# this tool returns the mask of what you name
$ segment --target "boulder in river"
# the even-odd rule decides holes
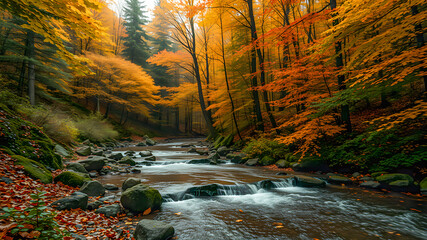
[[[96,149],[98,150],[93,150],[92,153],[92,155],[101,156],[105,155],[104,154],[104,151],[100,149]]]
[[[375,181],[364,181],[366,182],[362,182],[360,185],[360,187],[370,188],[375,189],[379,188],[380,184],[379,182]]]
[[[414,181],[412,177],[407,174],[395,173],[391,173],[393,174],[384,174],[377,177],[376,176],[376,180],[380,182],[382,184],[389,184],[392,182],[399,180],[408,180],[411,185]]]
[[[115,186],[117,185],[111,184],[105,184],[104,187],[106,190],[110,190],[114,191],[115,190],[119,190],[119,187]]]
[[[236,154],[232,153],[230,153],[226,155],[226,158],[231,160],[232,163],[238,164],[242,164],[246,162],[246,158],[245,160],[246,154],[244,153],[240,153]]]
[[[107,217],[112,217],[116,216],[121,213],[121,208],[119,204],[112,204],[114,205],[110,205],[99,208],[94,212],[96,213],[103,214]]]
[[[343,184],[348,185],[352,184],[354,182],[349,178],[344,176],[336,175],[332,175],[328,177],[328,182],[332,184],[339,184],[339,185]]]
[[[89,157],[85,160],[78,161],[78,163],[82,164],[88,172],[89,171],[100,171],[105,165],[107,158],[100,156],[93,156]]]
[[[185,194],[189,194],[190,195],[199,197],[200,196],[204,197],[213,196],[217,196],[218,194],[218,189],[222,188],[221,187],[221,185],[215,184],[208,184],[210,185],[205,185],[201,186],[193,187],[186,190]]]
[[[150,161],[156,161],[156,157],[155,156],[151,156],[146,158],[143,160]]]
[[[85,145],[81,147],[77,150],[76,151],[77,154],[81,156],[89,156],[91,153],[91,148],[92,147],[88,146]]]
[[[219,147],[217,150],[217,153],[221,156],[226,156],[230,151],[231,153],[231,149],[230,149],[225,146],[221,146],[223,147]]]
[[[123,154],[121,153],[114,153],[112,154],[107,156],[108,158],[113,159],[117,161],[122,159],[123,158]]]
[[[147,157],[152,156],[152,152],[150,151],[143,151],[139,152],[139,155],[142,157]]]
[[[158,221],[155,220],[143,219],[137,225],[135,230],[134,235],[135,240],[166,240],[172,238],[175,232],[175,231],[172,225]]]
[[[197,151],[198,150],[194,147],[192,147],[186,152],[192,153],[196,153]]]
[[[127,156],[123,158],[119,161],[117,162],[121,164],[126,164],[131,166],[135,166],[136,164],[136,163],[131,157]]]
[[[58,144],[56,144],[54,148],[55,153],[65,158],[71,158],[72,156],[72,154],[62,146]]]
[[[140,143],[136,144],[136,146],[141,147],[147,146],[148,145],[144,142],[138,142]]]
[[[122,185],[122,191],[128,190],[127,189],[132,187],[141,183],[141,179],[135,178],[129,178],[125,180]]]
[[[76,172],[87,173],[89,172],[84,168],[85,167],[81,164],[76,162],[72,163],[71,163],[66,166],[66,168],[72,170]]]
[[[220,155],[216,152],[213,153],[208,156],[209,161],[210,160],[212,161],[210,162],[215,162],[215,164],[218,160],[219,158],[220,160]]]
[[[52,207],[58,210],[66,210],[77,209],[79,208],[85,210],[87,206],[88,202],[88,195],[84,193],[79,192],[75,192],[70,195],[70,196],[60,199],[56,201],[51,204]]]
[[[88,196],[92,196],[96,197],[99,196],[103,196],[105,193],[105,189],[103,185],[97,181],[87,181],[89,182],[85,182],[79,191],[84,193],[88,195]]]
[[[283,159],[282,159],[278,161],[274,164],[279,168],[286,168],[290,167],[290,163],[287,161]]]
[[[88,174],[81,173],[72,171],[67,171],[63,172],[54,178],[54,182],[61,182],[66,185],[73,187],[79,187],[83,185],[85,183],[83,182],[89,181],[91,180]]]
[[[305,187],[325,187],[326,185],[327,184],[323,181],[319,179],[311,177],[300,175],[296,175],[295,178],[296,186]]]
[[[162,198],[158,190],[142,184],[138,184],[130,188],[123,192],[120,201],[123,207],[134,213],[141,213],[149,208],[153,211],[159,209],[162,203]]]
[[[194,160],[190,160],[186,163],[189,164],[208,164],[212,161],[209,159],[192,159]]]
[[[245,165],[250,166],[255,166],[257,165],[259,160],[258,158],[253,158],[255,159],[250,159],[246,161]]]
[[[146,144],[149,146],[154,146],[156,143],[157,142],[152,139],[148,137],[146,137]]]

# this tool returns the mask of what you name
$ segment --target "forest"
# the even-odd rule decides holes
[[[156,162],[185,159],[187,165],[206,164],[212,167],[231,161],[242,169],[258,166],[265,170],[281,173],[297,187],[324,187],[325,183],[345,187],[355,185],[375,190],[377,194],[400,192],[415,203],[407,210],[417,215],[427,193],[427,94],[426,2],[419,0],[158,0],[154,1],[132,0],[1,0],[0,8],[0,192],[10,197],[0,201],[0,238],[80,239],[79,235],[94,239],[131,239],[131,234],[136,239],[201,239],[203,235],[188,235],[183,226],[166,227],[160,237],[150,236],[145,217],[158,213],[154,219],[170,221],[170,215],[179,217],[184,210],[167,215],[168,207],[159,207],[170,202],[188,201],[185,195],[206,196],[228,195],[230,190],[218,176],[205,181],[185,179],[193,186],[180,195],[155,189],[138,183],[125,188],[129,179],[109,180],[104,175],[120,173],[137,174]],[[93,193],[101,184],[122,185],[123,195],[111,202],[98,200],[103,194]],[[261,178],[261,170],[254,170],[258,177],[244,177],[243,183],[260,180],[257,191],[284,187],[270,178]],[[324,230],[303,235],[285,235],[291,239],[351,238]],[[132,205],[136,195],[124,200],[132,188],[151,201],[151,205],[141,209]],[[85,207],[66,207],[59,197],[81,199],[80,191],[87,195]],[[226,239],[276,238],[260,230],[254,235],[226,235]],[[389,229],[384,234],[371,230],[381,237],[400,234],[411,239],[418,239],[416,235]],[[86,222],[98,222],[102,230],[75,227]],[[177,157],[165,147],[175,143],[181,154],[196,154]],[[418,215],[414,221],[421,224],[415,231],[422,236],[425,217]],[[239,187],[232,195],[246,195],[248,186]],[[273,224],[276,231],[288,226],[277,219]],[[91,210],[106,208],[101,217]],[[37,215],[44,221],[35,223],[31,218]],[[240,215],[231,224],[245,222]],[[108,204],[103,207],[92,205],[97,202]],[[210,239],[224,239],[213,233]],[[291,175],[300,172],[318,175]],[[232,171],[226,167],[212,171]],[[148,184],[157,186],[154,177]],[[59,201],[61,206],[52,208]]]

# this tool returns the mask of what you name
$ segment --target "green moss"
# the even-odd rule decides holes
[[[275,159],[269,156],[265,156],[260,160],[259,164],[260,162],[260,165],[265,166],[274,164],[276,161]]]
[[[376,180],[380,182],[390,184],[388,183],[394,182],[400,180],[405,180],[409,181],[410,184],[412,184],[414,180],[413,179],[412,177],[406,174],[403,174],[396,173],[392,174],[385,174],[377,177]]]
[[[125,157],[125,158],[119,161],[118,162],[118,163],[123,164],[127,164],[131,166],[135,166],[136,164],[136,162],[132,159],[129,157]]]
[[[420,190],[424,192],[425,191],[427,191],[427,177],[423,179],[420,183]]]
[[[9,150],[11,153],[22,156],[41,163],[47,167],[55,169],[60,169],[63,167],[62,158],[54,152],[54,146],[55,146],[51,140],[41,129],[30,122],[22,119],[0,108],[0,130],[2,134],[0,137],[0,146]]]
[[[383,172],[375,172],[370,175],[374,178],[375,178],[385,174],[388,174],[388,172],[381,171]]]
[[[89,181],[91,180],[89,176],[86,174],[75,172],[67,171],[58,175],[54,180],[56,182],[61,182],[66,185],[74,187],[79,187],[83,185],[85,183],[83,182]]]
[[[216,138],[216,139],[214,143],[213,144],[215,149],[219,148],[221,146],[220,144],[224,139],[224,137],[220,135]]]
[[[223,139],[220,143],[218,147],[224,146],[228,146],[227,147],[231,145],[233,141],[233,137],[234,139],[233,135],[229,135]]]
[[[52,175],[50,171],[45,168],[42,164],[32,160],[26,158],[22,156],[14,155],[10,156],[18,161],[14,161],[16,165],[20,165],[24,167],[24,170],[27,175],[34,179],[38,179],[42,182],[47,184],[52,182]]]

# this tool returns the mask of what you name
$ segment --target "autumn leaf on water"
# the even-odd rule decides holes
[[[283,226],[284,224],[280,222],[273,222],[273,224],[271,225],[276,226]]]
[[[130,222],[125,222],[126,225],[132,225],[134,223]]]
[[[242,209],[238,209],[240,210],[238,211],[243,213],[243,210]]]
[[[178,216],[181,215],[181,212],[177,212],[179,213],[173,213]]]
[[[242,222],[243,220],[242,219],[238,219],[238,220],[235,221],[237,222]]]
[[[419,210],[414,208],[410,208],[410,210],[418,212],[423,212]]]
[[[143,216],[147,215],[151,213],[151,208],[146,209],[143,213]]]

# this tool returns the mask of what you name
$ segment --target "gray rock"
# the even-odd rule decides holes
[[[125,156],[132,156],[136,153],[133,151],[127,151],[126,153],[125,151]]]
[[[194,147],[192,147],[186,152],[192,153],[196,153],[197,151],[198,150]]]
[[[195,159],[188,161],[187,164],[208,164],[212,161],[209,159]]]
[[[77,150],[76,151],[77,154],[81,156],[89,156],[91,153],[91,147],[87,146],[83,146],[81,147]]]
[[[149,146],[154,146],[156,143],[157,142],[153,140],[150,138],[146,138],[146,144]]]
[[[362,181],[373,181],[374,179],[374,178],[367,176],[365,176],[359,179]]]
[[[79,208],[84,210],[87,206],[88,202],[88,195],[84,193],[80,192],[74,192],[74,193],[67,197],[58,200],[52,203],[51,206],[52,207],[58,210],[66,210],[77,209]]]
[[[77,163],[79,163],[83,165],[87,171],[100,171],[104,166],[107,159],[107,158],[100,156],[90,156],[92,157],[88,157],[86,160],[82,160]]]
[[[127,156],[123,158],[119,161],[118,162],[118,163],[123,164],[127,164],[131,166],[135,166],[136,164],[136,163],[133,159],[128,156]]]
[[[7,184],[13,183],[14,181],[9,178],[5,177],[1,177],[0,180],[0,182],[3,182]]]
[[[255,159],[250,159],[246,161],[245,165],[250,166],[256,166],[258,164],[259,160],[259,158],[253,158]]]
[[[142,157],[147,157],[152,156],[152,152],[150,151],[142,151],[138,154]]]
[[[106,157],[113,159],[117,161],[117,160],[121,160],[123,158],[123,154],[119,153],[114,153]]]
[[[200,155],[209,155],[209,150],[207,149],[197,149],[196,152],[197,153]]]
[[[71,237],[76,240],[86,240],[88,239],[84,236],[73,233],[71,233]]]
[[[379,188],[380,184],[379,182],[375,181],[364,181],[366,182],[362,182],[360,185],[360,187],[370,188],[374,189]]]
[[[55,153],[65,158],[71,158],[72,156],[72,154],[63,147],[61,145],[57,144],[56,144],[54,148]]]
[[[87,173],[88,173],[88,172],[82,164],[75,162],[76,163],[71,163],[66,166],[66,168],[72,170],[76,172]]]
[[[162,198],[158,190],[142,184],[139,184],[125,190],[122,194],[120,201],[123,207],[128,210],[134,213],[141,213],[149,208],[153,211],[160,209],[162,202]]]
[[[143,147],[148,145],[144,142],[138,142],[140,143],[136,144],[136,146]]]
[[[128,190],[127,189],[132,187],[141,183],[141,179],[135,178],[129,178],[125,180],[122,185],[122,191]]]
[[[361,174],[358,172],[356,172],[352,174],[352,177],[356,178],[360,176]]]
[[[112,191],[116,190],[119,190],[119,187],[115,186],[117,185],[111,184],[105,184],[104,187],[106,190],[114,190]]]
[[[114,205],[110,205],[103,207],[99,208],[94,212],[99,214],[103,214],[107,217],[112,217],[116,216],[121,213],[121,208],[119,204],[112,204]]]
[[[92,172],[88,173],[91,179],[92,178],[97,178],[98,177],[98,173],[96,172]]]
[[[98,201],[88,203],[87,208],[89,210],[93,210],[97,209],[104,204],[102,201],[96,200]]]
[[[227,154],[231,152],[231,149],[228,148],[224,146],[221,146],[223,147],[219,147],[217,150],[217,153],[221,156],[226,156]]]
[[[427,195],[427,177],[425,178],[421,181],[419,185],[420,185],[420,190],[421,194],[426,195]]]
[[[343,184],[348,185],[353,183],[352,180],[344,176],[333,175],[328,177],[328,182],[334,184]]]
[[[103,196],[105,193],[105,189],[102,184],[97,181],[87,181],[89,182],[85,182],[79,191],[88,195],[89,196]]]
[[[326,185],[327,184],[323,181],[319,179],[311,177],[300,175],[296,175],[295,178],[296,182],[296,186],[305,187],[325,187]]]
[[[212,162],[217,162],[218,159],[220,159],[220,155],[216,152],[213,153],[208,156],[209,161],[210,159],[211,161]]]
[[[141,173],[141,170],[136,168],[134,168],[130,170],[132,171],[130,172],[135,173]]]
[[[150,161],[156,161],[156,157],[155,156],[151,156],[146,158],[143,160]]]
[[[92,153],[92,155],[101,156],[103,156],[104,152],[103,150],[97,149],[98,150],[93,150]]]
[[[142,219],[137,225],[135,230],[134,235],[135,240],[165,240],[170,238],[174,236],[175,231],[172,225],[164,223],[159,221],[146,219]]]
[[[275,163],[275,165],[279,168],[286,168],[290,167],[290,163],[283,159],[280,160]]]

